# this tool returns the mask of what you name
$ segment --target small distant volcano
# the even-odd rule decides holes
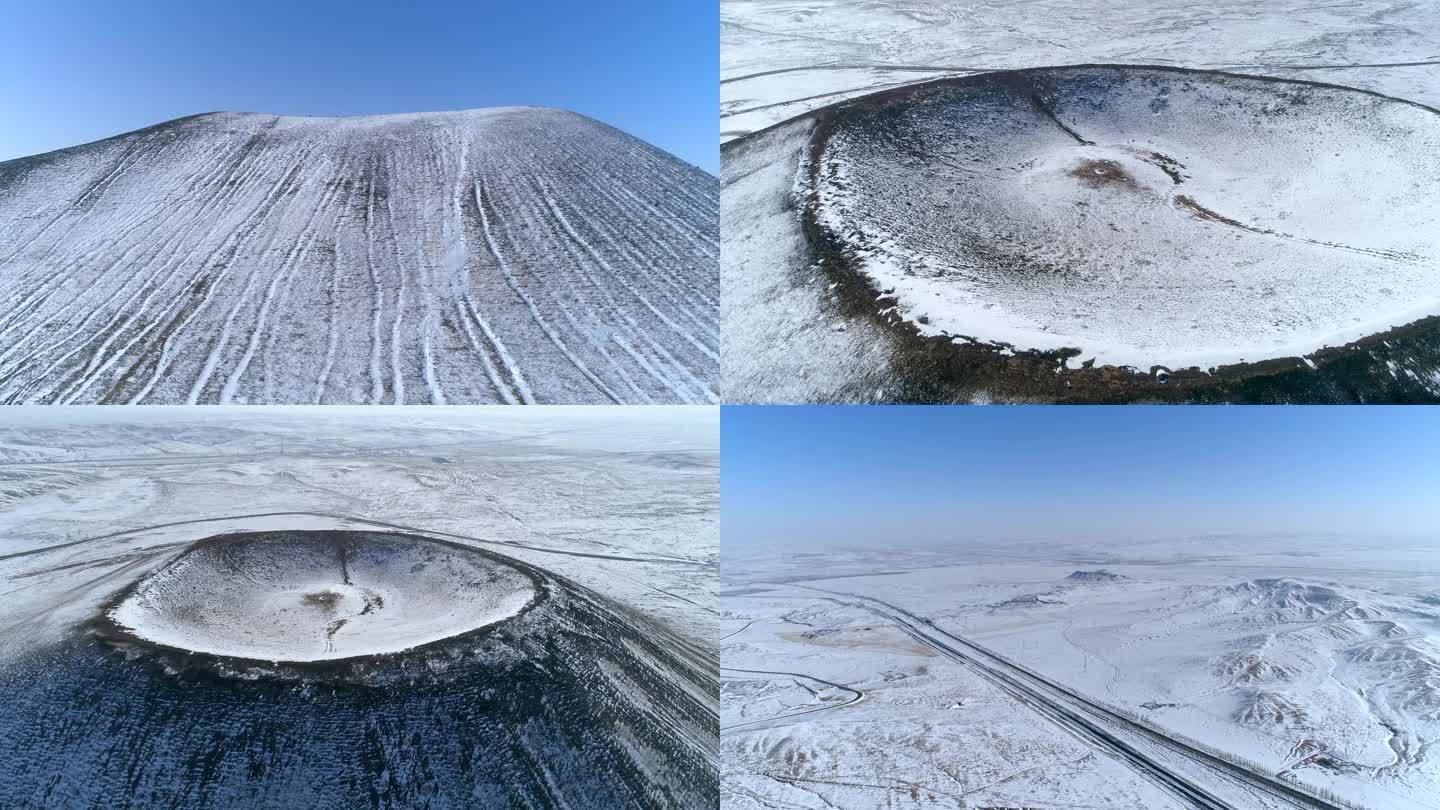
[[[1129,578],[1103,569],[1095,570],[1076,570],[1065,578],[1067,582],[1090,583],[1106,583],[1124,580]]]

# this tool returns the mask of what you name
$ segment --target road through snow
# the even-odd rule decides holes
[[[1241,810],[1262,802],[1264,807],[1303,808],[1307,810],[1343,810],[1346,806],[1316,795],[1303,787],[1246,768],[1131,719],[957,635],[936,627],[931,621],[892,604],[871,597],[813,588],[845,599],[826,598],[849,607],[863,609],[894,622],[904,633],[949,659],[961,663],[1002,690],[1092,746],[1097,747],[1192,806],[1217,810]]]

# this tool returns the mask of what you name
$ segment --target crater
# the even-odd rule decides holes
[[[194,543],[158,569],[142,574],[89,621],[0,669],[0,792],[69,807],[152,806],[157,796],[192,797],[187,806],[269,807],[717,807],[718,660],[713,647],[686,637],[644,614],[531,562],[448,541],[383,531],[275,531],[214,536]]]
[[[414,535],[339,531],[276,531],[216,536],[201,541],[118,596],[105,611],[105,620],[122,636],[186,652],[269,662],[317,662],[398,653],[495,625],[524,611],[537,599],[537,585],[529,574],[488,552]]]
[[[1420,105],[1344,87],[1202,71],[1134,66],[1079,66],[993,73],[910,86],[834,105],[821,112],[811,150],[807,232],[822,258],[896,323],[925,338],[945,337],[1005,353],[1036,352],[1072,357],[1073,365],[1202,370],[1311,355],[1327,347],[1343,347],[1440,314],[1440,162],[1440,114]]]

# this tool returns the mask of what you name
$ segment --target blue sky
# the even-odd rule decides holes
[[[882,544],[898,540],[925,543],[963,542],[967,537],[1101,537],[1121,535],[1182,536],[1214,532],[1352,532],[1373,535],[1435,532],[1440,522],[1440,409],[1389,407],[726,407],[722,415],[723,542]]]
[[[150,0],[134,3],[63,0],[48,2],[0,0],[4,46],[0,48],[0,161],[95,140],[189,114],[219,110],[305,115],[356,115],[528,104],[569,108],[627,131],[712,172],[717,172],[718,20],[715,3],[666,0],[593,0],[338,2],[327,0],[227,3]]]

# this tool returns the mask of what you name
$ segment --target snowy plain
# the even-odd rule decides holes
[[[1435,808],[1440,779],[1433,743],[1440,735],[1440,580],[1433,544],[1413,539],[1295,536],[1212,536],[1159,540],[969,543],[953,548],[843,548],[782,554],[769,550],[726,548],[722,593],[722,796],[733,807],[1308,807]],[[1203,764],[1204,752],[1218,752],[1264,779],[1249,784]],[[1114,733],[1114,739],[1086,734],[1076,716]],[[1281,796],[1276,785],[1296,786],[1301,796]],[[1155,745],[1154,733],[1178,745]]]
[[[889,87],[943,77],[1030,67],[1099,63],[1170,65],[1339,83],[1440,107],[1440,7],[1404,1],[1319,3],[1312,0],[1278,0],[1262,3],[1222,0],[1199,4],[1175,0],[1147,0],[1111,3],[1056,0],[919,2],[908,0],[721,0],[721,139],[731,140],[832,103]]]

